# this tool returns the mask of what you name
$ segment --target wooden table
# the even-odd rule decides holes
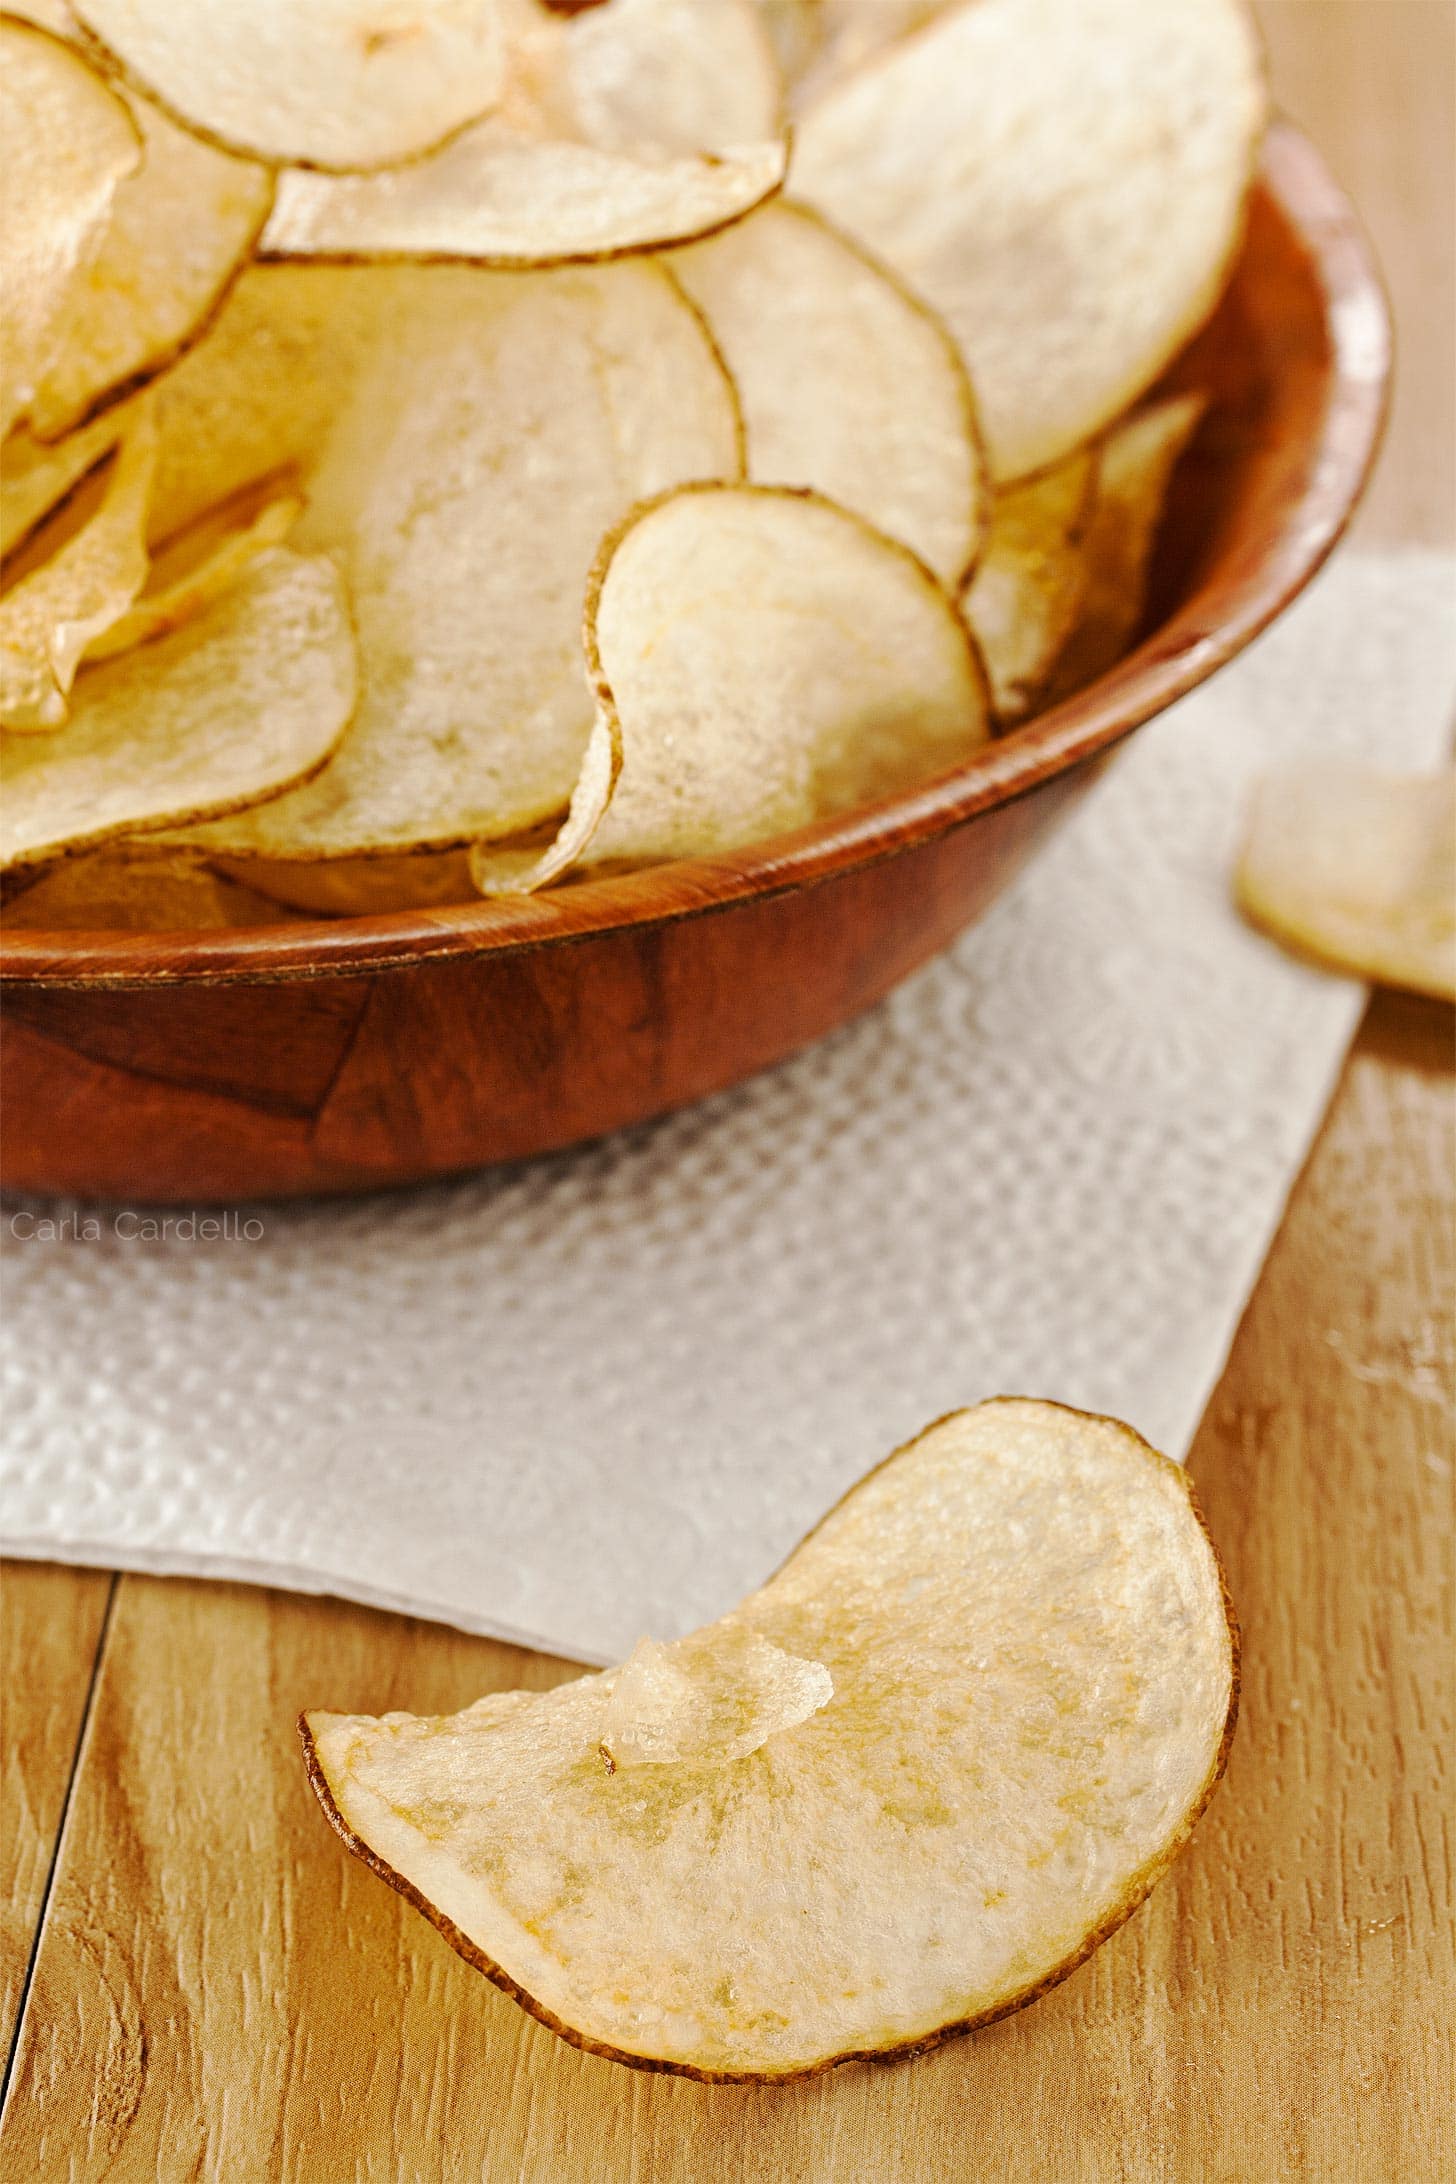
[[[1287,2178],[1427,2184],[1449,2159],[1453,1699],[1448,1594],[1452,1484],[1453,1106],[1451,1013],[1385,997],[1373,1005],[1202,1429],[1192,1461],[1245,1623],[1246,1705],[1227,1783],[1174,1877],[1092,1962],[1030,2012],[917,2062],[756,2092],[644,2076],[572,2051],[489,1987],[330,1837],[305,1786],[292,1721],[301,1699],[366,1710],[453,1708],[496,1686],[551,1683],[570,1666],[397,1617],[247,1588],[11,1565],[4,1586],[4,2014],[15,2035],[5,2134],[8,2176],[81,2179],[534,2184],[1021,2179],[1057,2184],[1276,2184]],[[1450,388],[1453,20],[1448,0],[1272,0],[1264,8],[1280,99],[1313,130],[1364,208],[1384,257],[1400,319],[1402,371],[1392,439],[1362,524],[1365,541],[1450,541],[1456,531],[1456,449]]]

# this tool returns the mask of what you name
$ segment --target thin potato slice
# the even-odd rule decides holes
[[[1251,920],[1295,949],[1360,978],[1456,1001],[1456,770],[1429,777],[1397,777],[1327,762],[1272,776],[1257,788],[1236,878],[1236,898]]]
[[[0,438],[25,418],[74,286],[98,244],[117,188],[142,162],[142,142],[126,106],[80,54],[47,29],[10,17],[0,19],[0,279],[5,309],[5,339],[0,355]]]
[[[496,1692],[453,1716],[305,1714],[301,1725],[310,1780],[342,1840],[428,1917],[467,1960],[573,2044],[629,2064],[713,2080],[781,2082],[855,2058],[917,2051],[1032,2001],[1078,1964],[1142,1902],[1186,1841],[1221,1777],[1237,1711],[1238,1641],[1218,1562],[1183,1474],[1123,1426],[1048,1404],[1005,1399],[945,1418],[870,1474],[823,1520],[768,1583],[718,1622],[673,1645],[640,1647],[627,1666],[541,1692]]]
[[[1089,577],[1083,543],[1095,507],[1098,466],[1096,450],[1083,449],[1036,477],[996,494],[985,549],[963,598],[963,608],[986,664],[998,723],[1009,727],[1033,709],[1075,624]]]
[[[986,739],[988,705],[980,660],[951,599],[910,551],[818,495],[747,486],[690,488],[645,506],[606,544],[588,593],[585,638],[600,714],[570,814],[556,845],[537,863],[488,847],[476,850],[471,868],[486,893],[530,891],[579,862],[628,865],[728,850],[914,785],[954,768]]]
[[[208,861],[219,875],[294,911],[327,916],[366,915],[471,902],[474,896],[467,851],[455,850],[294,863],[279,859],[230,860],[220,857]]]
[[[738,389],[748,437],[749,474],[756,482],[813,487],[909,546],[952,588],[961,584],[977,553],[988,507],[985,469],[971,388],[957,351],[941,324],[895,281],[808,209],[777,201],[717,236],[673,253],[669,267],[707,319]]]
[[[157,100],[194,132],[228,149],[267,161],[342,170],[369,169],[417,157],[495,107],[508,88],[511,68],[510,10],[499,0],[247,0],[247,5],[199,8],[167,0],[74,0],[74,12],[126,79]]]
[[[286,922],[290,914],[265,897],[213,871],[199,859],[165,855],[124,843],[66,858],[46,869],[0,913],[4,929],[108,931],[188,931],[248,927]]]
[[[429,160],[378,175],[342,178],[297,172],[284,175],[263,242],[264,253],[277,257],[466,260],[493,266],[540,266],[624,255],[709,234],[741,217],[781,187],[787,159],[778,73],[748,0],[613,0],[564,22],[533,76],[521,75],[507,109],[465,133]]]
[[[114,837],[253,802],[305,777],[324,762],[350,717],[357,692],[355,652],[342,586],[332,563],[276,549],[210,611],[166,638],[84,671],[74,688],[70,723],[59,737],[0,736],[0,866],[29,865]]]
[[[129,103],[144,144],[143,166],[118,187],[100,247],[69,293],[27,413],[30,430],[38,439],[55,440],[123,390],[156,374],[194,338],[251,252],[272,205],[273,185],[270,170],[204,144],[147,101],[135,97]]]
[[[996,478],[1003,483],[1051,465],[1104,427],[1146,389],[1213,308],[1237,249],[1265,110],[1259,48],[1241,0],[1182,0],[1174,7],[1141,0],[971,0],[873,58],[808,107],[797,134],[791,186],[891,265],[944,317],[969,363]]]
[[[160,391],[165,461],[157,492],[169,527],[278,462],[300,463],[306,507],[294,543],[335,554],[347,578],[360,641],[365,699],[337,758],[304,791],[200,831],[197,840],[218,855],[299,860],[456,845],[513,834],[566,807],[593,721],[579,645],[582,593],[600,539],[640,497],[692,478],[739,474],[740,429],[733,392],[702,323],[660,267],[637,263],[518,276],[465,267],[261,267],[241,281],[210,340],[184,360]]]
[[[86,646],[86,659],[93,661],[112,657],[180,627],[233,587],[261,553],[285,542],[302,513],[303,502],[296,494],[284,493],[265,499],[255,511],[234,520],[226,508],[192,528],[153,559],[144,586],[131,607]]]
[[[113,462],[106,489],[95,515],[49,559],[0,597],[0,722],[7,730],[51,731],[61,727],[68,717],[67,697],[82,659],[93,642],[121,620],[144,585],[149,567],[145,535],[158,436],[148,410],[129,432]]]
[[[0,557],[9,558],[23,548],[39,527],[99,465],[118,443],[139,405],[139,401],[117,405],[51,446],[39,442],[23,429],[13,433],[0,449]]]
[[[1124,422],[1107,436],[1099,452],[1095,503],[1083,546],[1086,580],[1076,627],[1057,660],[1048,685],[1048,695],[1055,700],[1086,686],[1121,659],[1135,638],[1144,613],[1158,530],[1171,477],[1207,406],[1202,395],[1187,394],[1156,402]]]

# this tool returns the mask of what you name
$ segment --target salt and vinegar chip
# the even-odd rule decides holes
[[[1172,476],[1207,407],[1201,394],[1170,396],[1134,414],[1109,432],[1098,451],[1095,498],[1082,549],[1086,575],[1076,625],[1049,678],[1046,695],[1055,700],[1086,686],[1122,658],[1136,636],[1144,615],[1158,531]]]
[[[141,164],[142,144],[126,106],[80,54],[49,31],[14,17],[0,19],[0,284],[5,310],[5,339],[0,355],[0,438],[26,416],[72,292],[100,238],[116,189]]]
[[[1237,1712],[1237,1639],[1219,1568],[1184,1475],[1123,1426],[1050,1405],[1012,1399],[946,1417],[860,1482],[758,1593],[666,1655],[673,1676],[643,1677],[640,1660],[539,1693],[498,1693],[453,1716],[306,1714],[301,1726],[313,1786],[344,1843],[423,1911],[461,1954],[567,2040],[625,2063],[711,2079],[781,2082],[853,2058],[919,2050],[1031,2001],[1080,1963],[1144,1898],[1185,1842],[1221,1776]],[[610,1770],[601,1749],[623,1710],[660,1746]],[[787,1664],[793,1702],[779,1711],[742,1667],[758,1649]],[[749,1735],[729,1736],[736,1684]]]
[[[500,0],[247,0],[247,4],[194,8],[169,0],[73,0],[74,12],[124,76],[197,133],[231,150],[269,161],[344,170],[367,169],[417,157],[494,107],[505,94],[511,74],[510,8]]]
[[[263,496],[254,508],[228,503],[153,555],[144,586],[129,609],[85,647],[88,661],[109,658],[178,628],[234,586],[259,555],[285,541],[302,514],[303,500],[288,491]]]
[[[364,695],[357,719],[332,763],[305,790],[197,833],[198,846],[228,857],[347,857],[511,835],[566,807],[593,723],[579,640],[585,582],[601,539],[639,498],[689,479],[739,474],[740,428],[733,392],[703,325],[659,266],[633,262],[528,275],[494,274],[472,267],[260,267],[243,279],[211,336],[158,389],[165,456],[157,493],[174,522],[276,462],[300,462],[305,510],[292,537],[300,549],[332,552],[345,575],[359,635]]]
[[[121,620],[144,585],[148,569],[146,535],[149,499],[156,455],[156,431],[150,411],[145,411],[122,442],[97,511],[63,546],[0,596],[0,723],[9,731],[53,731],[68,719],[67,697],[83,656],[91,644]]]
[[[278,792],[322,765],[348,721],[357,693],[354,645],[342,585],[332,563],[275,549],[209,611],[165,638],[83,671],[74,687],[68,726],[57,736],[0,735],[0,866],[44,863],[58,854],[215,810],[230,810]]]
[[[1272,776],[1256,789],[1236,878],[1236,899],[1254,923],[1294,948],[1355,976],[1456,1001],[1456,771],[1425,777],[1398,777],[1326,761]]]
[[[1095,449],[1083,449],[1030,480],[1002,489],[994,498],[985,549],[963,596],[963,608],[985,662],[998,721],[1004,728],[1023,718],[1034,707],[1077,620],[1088,576],[1084,540],[1095,507],[1098,464]]]
[[[995,478],[1004,483],[1049,466],[1103,428],[1149,386],[1213,308],[1236,253],[1265,111],[1260,54],[1243,0],[1181,0],[1174,7],[1141,0],[970,0],[874,57],[807,107],[797,128],[791,187],[886,261],[946,320],[970,367]]]
[[[382,258],[465,260],[495,266],[542,266],[639,252],[710,233],[741,217],[781,187],[787,159],[778,75],[767,42],[746,0],[615,0],[560,23],[561,36],[532,76],[517,83],[509,107],[459,137],[431,159],[378,175],[338,178],[293,171],[283,177],[262,245],[266,255],[325,259]]]
[[[988,706],[983,670],[953,601],[911,552],[823,498],[787,489],[693,487],[640,509],[606,545],[588,594],[585,638],[600,710],[589,761],[559,845],[535,866],[483,847],[471,861],[478,885],[488,894],[537,888],[576,862],[629,864],[711,854],[769,837],[923,782],[964,762],[986,739]]]
[[[252,251],[272,203],[273,181],[268,169],[220,151],[185,131],[149,102],[134,97],[129,103],[145,147],[142,167],[119,185],[100,245],[68,295],[28,412],[31,433],[51,441],[73,429],[100,405],[163,368],[199,331]]]
[[[987,512],[988,493],[972,392],[957,351],[941,324],[891,278],[809,210],[783,201],[769,204],[719,235],[671,254],[669,266],[708,321],[737,387],[747,430],[749,475],[755,482],[813,487],[913,548],[946,584],[959,586],[977,553]]]

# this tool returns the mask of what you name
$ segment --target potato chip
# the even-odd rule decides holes
[[[1006,1399],[946,1417],[855,1486],[760,1591],[690,1639],[639,1648],[626,1666],[538,1692],[498,1692],[448,1716],[305,1714],[301,1725],[310,1780],[343,1842],[413,1903],[470,1963],[571,2043],[625,2063],[713,2080],[780,2082],[854,2058],[916,2052],[1030,2002],[1083,1961],[1145,1898],[1184,1845],[1222,1775],[1238,1705],[1238,1639],[1221,1572],[1185,1476],[1124,1426],[1047,1404]]]
[[[1337,969],[1379,983],[1456,1001],[1456,771],[1428,777],[1397,777],[1334,762],[1318,762],[1265,779],[1256,791],[1236,879],[1236,897],[1248,917],[1275,937]]]
[[[123,843],[65,858],[40,873],[0,914],[0,923],[6,930],[183,931],[255,926],[287,922],[290,914],[273,901],[213,871],[200,859],[161,854],[137,845]]]
[[[286,541],[302,513],[303,501],[295,494],[284,492],[262,498],[259,506],[243,509],[231,502],[191,528],[153,558],[146,581],[134,604],[85,648],[88,661],[109,658],[180,627],[231,588],[263,552]]]
[[[208,341],[186,357],[158,391],[164,455],[157,496],[170,527],[278,462],[299,462],[306,507],[294,543],[335,554],[346,576],[359,633],[365,699],[338,756],[307,789],[198,835],[218,855],[302,859],[453,845],[512,834],[566,807],[593,721],[578,641],[584,585],[601,538],[641,496],[692,478],[740,473],[740,427],[731,386],[703,325],[659,266],[636,262],[521,276],[465,267],[260,267],[243,278]]]
[[[328,916],[366,915],[471,902],[475,894],[466,850],[453,850],[296,862],[273,858],[231,861],[221,856],[208,861],[219,876],[245,886],[281,906],[304,913]]]
[[[213,148],[179,127],[147,100],[128,101],[144,143],[144,165],[118,187],[100,246],[70,291],[28,411],[29,430],[40,439],[55,440],[120,391],[153,376],[196,335],[251,252],[272,204],[273,184],[270,170]]]
[[[562,36],[533,81],[517,83],[510,105],[424,162],[383,174],[345,179],[293,172],[281,178],[276,208],[264,234],[264,253],[281,257],[461,259],[497,266],[531,266],[616,256],[702,236],[740,217],[781,187],[786,163],[779,80],[769,47],[747,0],[613,0],[561,23]]]
[[[792,188],[890,264],[947,322],[969,364],[996,479],[1004,483],[1048,466],[1099,431],[1147,388],[1213,308],[1237,250],[1265,111],[1259,48],[1241,0],[1183,0],[1171,7],[1140,0],[972,0],[875,56],[807,108],[796,134]]]
[[[118,185],[138,168],[143,154],[139,135],[125,105],[78,52],[44,28],[9,17],[0,20],[0,144],[0,284],[5,306],[5,340],[0,356],[0,438],[25,417],[73,289],[98,245]]]
[[[127,79],[171,111],[187,128],[225,148],[264,160],[340,170],[370,169],[417,157],[492,109],[506,93],[512,67],[509,16],[537,11],[523,0],[512,11],[499,0],[248,0],[246,5],[190,7],[173,0],[74,0],[74,13]]]
[[[1207,406],[1200,394],[1164,398],[1132,416],[1108,434],[1099,451],[1094,506],[1084,537],[1085,582],[1076,626],[1050,676],[1046,693],[1053,701],[1089,684],[1123,657],[1136,636],[1146,607],[1148,584],[1159,525],[1171,477]]]
[[[325,761],[350,718],[357,692],[355,649],[341,582],[331,562],[276,549],[260,558],[249,575],[206,613],[164,639],[83,671],[73,691],[70,722],[57,737],[0,735],[0,866],[32,864],[106,839],[253,802],[305,777]]]
[[[940,323],[890,277],[807,209],[780,200],[720,234],[672,254],[669,267],[707,319],[738,389],[748,437],[748,473],[756,482],[813,487],[914,549],[945,583],[958,587],[977,555],[989,496],[973,397],[959,354]]]
[[[0,722],[7,730],[52,731],[68,719],[67,696],[87,647],[123,617],[145,582],[148,569],[146,531],[157,440],[152,414],[148,410],[131,429],[113,460],[106,490],[95,515],[51,557],[12,586],[0,600]]]
[[[985,550],[963,597],[963,608],[986,664],[998,723],[1006,727],[1025,717],[1036,703],[1075,624],[1089,576],[1083,542],[1095,508],[1098,465],[1096,449],[1082,449],[1036,477],[1002,489],[994,498]]]
[[[0,450],[0,556],[7,561],[24,547],[37,529],[100,464],[118,443],[135,412],[135,403],[122,403],[52,445],[37,442],[22,428],[11,434]]]
[[[757,0],[758,13],[775,54],[783,81],[792,88],[810,67],[820,46],[821,0]]]
[[[693,487],[639,509],[606,545],[588,594],[584,637],[600,716],[563,835],[539,863],[483,847],[471,860],[477,884],[489,894],[537,888],[585,857],[595,866],[710,854],[771,836],[920,783],[963,762],[986,739],[988,702],[976,649],[949,596],[911,552],[820,496],[783,488]]]

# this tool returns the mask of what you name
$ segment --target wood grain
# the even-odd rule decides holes
[[[9,1564],[0,1571],[0,1701],[4,1715],[4,1764],[0,1784],[0,2037],[8,2053],[27,1976],[34,1937],[50,1877],[52,1857],[68,1793],[112,1580],[109,1574],[44,1565]]]
[[[290,1724],[297,1704],[451,1706],[499,1683],[552,1681],[562,1666],[394,1617],[246,1589],[121,1580],[27,2012],[3,2143],[7,2174],[73,2179],[542,2184],[735,2184],[1028,2179],[1028,2184],[1423,2184],[1449,2172],[1453,1692],[1450,1591],[1456,1187],[1451,1012],[1384,998],[1373,1007],[1206,1420],[1193,1462],[1245,1624],[1246,1708],[1227,1783],[1175,1877],[1087,1968],[1027,2015],[920,2062],[760,2095],[639,2077],[568,2050],[494,1993],[333,1840],[305,1791]],[[1278,86],[1358,194],[1393,273],[1407,390],[1366,524],[1377,538],[1456,538],[1449,311],[1430,306],[1449,270],[1451,12],[1442,0],[1277,0],[1267,7]],[[107,1581],[67,1570],[28,1570],[4,1594],[6,1735],[29,1755],[34,1832],[19,1863],[41,1877],[67,1771],[85,1635],[75,1603]]]
[[[1451,1323],[1455,1146],[1447,1012],[1388,1002],[1374,1012],[1260,1286],[1194,1454],[1195,1470],[1245,1624],[1246,1709],[1228,1780],[1175,1877],[1082,1972],[1024,2016],[919,2062],[762,2093],[641,2077],[567,2048],[499,1996],[332,1839],[305,1786],[292,1723],[297,1706],[452,1708],[492,1687],[554,1681],[566,1665],[352,1607],[241,1588],[122,1579],[20,2052],[9,2130],[12,2157],[44,2177],[253,2180],[397,2179],[747,2184],[756,2179],[1044,2179],[1046,2184],[1311,2178],[1358,2184],[1437,2177],[1451,2060],[1442,2010],[1451,1921],[1450,1755],[1456,1744],[1442,1548],[1451,1498]]]

